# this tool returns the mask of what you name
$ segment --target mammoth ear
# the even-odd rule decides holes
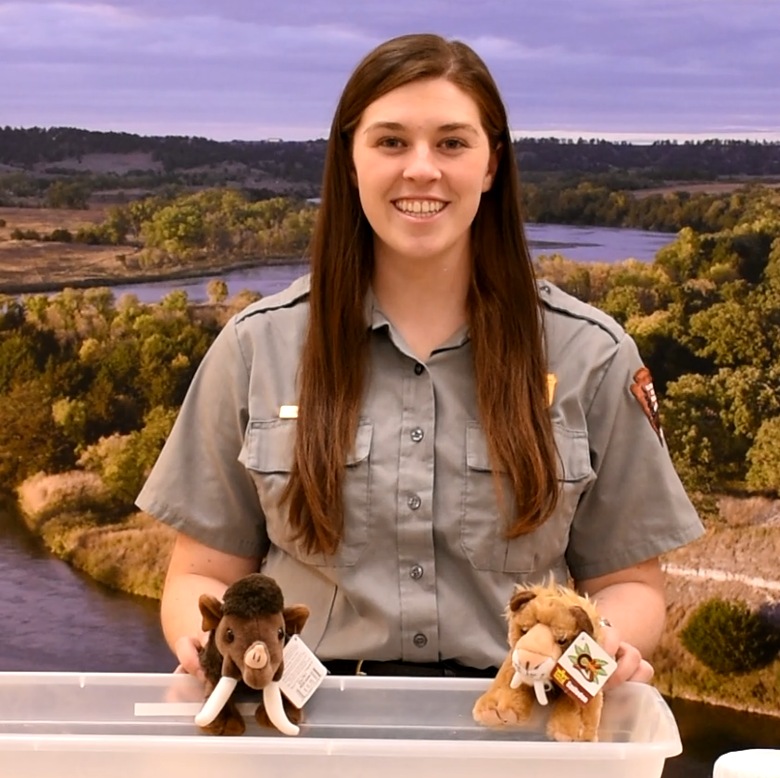
[[[222,602],[212,594],[202,594],[199,598],[198,604],[202,617],[202,631],[209,632],[216,628],[223,616]]]
[[[512,612],[517,612],[531,601],[536,598],[536,594],[529,590],[520,589],[514,593],[509,603],[509,610]]]
[[[586,633],[592,637],[595,637],[594,632],[594,626],[591,619],[584,609],[579,606],[571,606],[570,611],[574,618],[578,631]]]
[[[288,607],[284,609],[283,614],[285,625],[285,630],[288,635],[296,634],[301,631],[310,614],[310,610],[307,606],[300,604],[296,604]]]

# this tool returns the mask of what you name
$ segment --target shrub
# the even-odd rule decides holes
[[[17,228],[11,231],[10,236],[12,240],[29,240],[40,241],[42,238],[41,233],[36,230],[24,230]]]
[[[760,613],[753,612],[744,602],[729,602],[719,598],[713,598],[700,606],[680,633],[680,638],[684,647],[705,665],[717,673],[725,674],[746,673],[769,664],[777,655],[780,650],[780,630]]]
[[[60,242],[71,243],[73,240],[73,235],[68,229],[58,228],[52,231],[48,238],[49,241],[54,242]]]

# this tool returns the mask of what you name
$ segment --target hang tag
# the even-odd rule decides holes
[[[566,694],[580,704],[585,705],[599,693],[607,679],[612,675],[617,667],[616,661],[587,633],[582,632],[571,644],[558,661],[552,671],[551,680],[561,687]]]
[[[298,406],[294,405],[284,405],[280,407],[279,414],[279,419],[298,419]]]
[[[293,705],[300,709],[309,700],[326,676],[328,672],[325,667],[297,634],[294,634],[284,648],[284,671],[280,684],[280,689]]]

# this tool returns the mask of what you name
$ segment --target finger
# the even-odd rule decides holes
[[[638,649],[628,643],[622,641],[615,655],[617,666],[614,672],[605,683],[604,688],[606,690],[614,688],[628,680],[630,680],[639,669],[643,660]]]
[[[645,660],[641,660],[640,664],[634,672],[628,679],[630,681],[642,683],[650,683],[654,675],[654,669],[652,665]]]

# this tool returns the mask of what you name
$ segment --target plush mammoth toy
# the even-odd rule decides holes
[[[581,633],[585,632],[599,645],[603,639],[603,626],[593,603],[569,588],[553,584],[548,586],[517,586],[506,611],[510,650],[491,686],[477,701],[473,709],[474,721],[496,727],[524,723],[529,719],[535,702],[552,705],[547,727],[548,736],[558,741],[596,741],[603,703],[603,692],[599,691],[586,703],[572,699],[551,682],[552,673],[558,661]]]
[[[281,589],[273,579],[257,572],[242,578],[226,589],[222,602],[212,595],[204,594],[199,599],[203,630],[209,632],[208,641],[200,653],[200,662],[206,676],[206,700],[194,723],[210,734],[239,735],[245,732],[245,722],[233,699],[234,690],[241,681],[253,690],[263,690],[263,701],[256,710],[255,717],[260,726],[273,726],[286,735],[298,735],[301,711],[282,697],[279,684],[284,668],[283,651],[287,638],[301,630],[310,613],[305,605],[295,605],[285,608]]]

